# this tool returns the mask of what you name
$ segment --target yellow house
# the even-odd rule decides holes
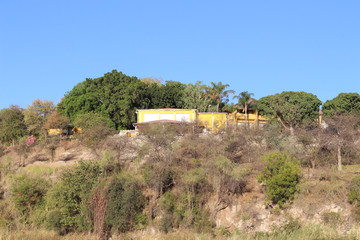
[[[163,109],[141,109],[137,110],[137,123],[151,122],[154,121],[166,120],[179,121],[192,122],[196,120],[196,116],[197,110],[195,109],[178,109],[167,108]]]
[[[203,112],[197,114],[197,120],[199,124],[199,125],[203,126],[205,131],[213,133],[225,128],[228,124],[228,114],[226,113],[222,113],[214,112],[216,113],[210,112]]]
[[[250,110],[248,114],[247,115],[244,113],[240,113],[236,111],[232,113],[229,114],[229,119],[230,123],[235,124],[238,126],[243,126],[247,125],[256,128],[263,126],[267,121],[268,119],[265,117],[258,114],[258,111],[254,111],[256,112]]]
[[[198,113],[196,109],[178,109],[166,108],[164,109],[140,109],[136,111],[137,115],[137,123],[134,123],[135,130],[136,136],[139,132],[139,128],[143,127],[149,124],[171,124],[186,123],[197,122],[198,126],[202,127],[204,132],[208,132],[213,133],[219,132],[230,124],[242,125],[247,124],[251,126],[257,127],[262,125],[266,123],[266,118],[262,116],[258,115],[257,111],[254,113],[249,111],[246,118],[244,113],[240,113],[236,112],[232,113],[220,112],[222,113],[214,112],[200,112]]]

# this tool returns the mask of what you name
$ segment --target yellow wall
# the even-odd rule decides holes
[[[197,119],[200,125],[207,128],[208,131],[212,133],[214,132],[218,132],[221,129],[226,127],[227,125],[227,120],[228,114],[226,113],[198,113],[197,115]]]
[[[58,135],[62,134],[63,130],[64,129],[49,129],[48,131],[48,135],[52,135],[50,136],[54,135]]]
[[[173,119],[170,120],[174,120],[181,121],[183,116],[188,116],[188,121],[194,121],[196,118],[196,109],[140,109],[142,110],[137,110],[137,123],[147,122],[149,120],[146,120],[151,118],[152,121],[157,120],[161,120],[165,118],[165,119],[168,117]]]

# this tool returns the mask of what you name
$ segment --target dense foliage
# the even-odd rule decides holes
[[[274,152],[269,154],[264,155],[261,159],[265,164],[265,166],[262,173],[260,173],[258,179],[260,183],[264,183],[266,186],[267,200],[271,201],[272,203],[282,205],[288,200],[294,200],[294,195],[297,190],[297,184],[299,183],[301,170],[300,167],[300,163],[293,157],[287,153]]]
[[[340,93],[338,96],[331,100],[326,101],[323,106],[322,108],[323,112],[325,115],[329,115],[339,113],[359,113],[360,111],[360,95],[357,93]]]
[[[1,111],[0,116],[0,141],[4,143],[8,143],[10,142],[14,144],[18,139],[26,135],[27,133],[26,125],[25,124],[23,110],[17,106],[10,106],[10,108],[5,109]]]
[[[264,97],[259,99],[257,106],[259,110],[259,114],[267,116],[270,118],[277,117],[285,128],[289,128],[292,129],[297,126],[306,125],[312,122],[318,118],[319,114],[319,107],[322,103],[316,96],[310,93],[302,92],[294,92],[291,91],[287,92],[282,92],[281,94],[277,94]]]

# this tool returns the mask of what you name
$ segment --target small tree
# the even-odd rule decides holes
[[[238,99],[238,108],[243,108],[245,113],[245,120],[246,122],[248,118],[247,113],[249,105],[251,103],[252,98],[250,97],[255,95],[246,91],[245,91],[243,92],[242,92],[238,95],[234,96],[233,99]]]
[[[212,100],[216,101],[217,105],[217,112],[219,112],[219,108],[220,104],[224,99],[225,98],[227,98],[229,94],[233,94],[236,92],[232,90],[225,90],[228,86],[229,88],[229,84],[222,84],[222,82],[218,82],[217,84],[213,82],[211,82],[211,86],[212,87],[208,88],[207,94]]]
[[[0,141],[9,143],[11,142],[14,146],[16,141],[21,137],[25,136],[27,132],[26,127],[24,120],[23,110],[18,106],[11,105],[11,107],[1,111],[0,116]]]
[[[258,181],[265,184],[266,188],[267,200],[275,204],[279,204],[280,207],[288,200],[294,200],[294,195],[297,190],[297,185],[300,180],[300,172],[301,174],[300,164],[297,160],[286,152],[282,153],[278,152],[274,152],[272,153],[263,155],[260,160],[265,163],[265,167],[258,177]]]
[[[105,139],[109,135],[113,132],[109,125],[113,124],[110,120],[103,117],[99,114],[90,112],[91,113],[87,113],[78,115],[74,122],[74,126],[81,128],[83,134],[82,139],[84,144],[91,149],[92,149],[95,154],[97,154],[96,150],[97,150]]]
[[[320,144],[325,147],[335,152],[336,152],[337,158],[338,171],[342,171],[342,157],[344,148],[356,150],[358,146],[355,143],[358,138],[359,134],[358,130],[356,130],[360,121],[358,115],[349,114],[345,115],[336,115],[332,117],[326,117],[325,120],[327,127],[321,131],[321,139]]]

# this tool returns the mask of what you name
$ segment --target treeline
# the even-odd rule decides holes
[[[258,110],[260,114],[280,121],[284,128],[290,131],[297,127],[314,126],[319,115],[319,108],[322,103],[314,94],[303,92],[285,92],[264,97],[257,101],[252,98],[253,93],[244,91],[235,96],[235,91],[228,89],[229,85],[221,82],[215,83],[211,82],[210,87],[199,82],[187,84],[174,81],[167,81],[163,83],[156,79],[149,78],[141,79],[127,76],[120,72],[113,70],[102,77],[94,79],[88,79],[76,85],[71,91],[67,93],[57,106],[51,101],[37,99],[24,110],[14,105],[0,111],[0,141],[4,144],[14,143],[25,136],[32,135],[36,137],[46,136],[48,130],[54,128],[63,128],[70,123],[84,123],[83,119],[90,118],[85,114],[95,114],[97,118],[101,118],[107,127],[118,130],[123,129],[133,129],[132,124],[136,122],[136,109],[153,108],[181,108],[196,109],[201,112],[227,111],[232,112],[236,110],[246,113],[248,109]],[[360,109],[360,95],[356,93],[340,93],[337,97],[324,103],[322,107],[324,115],[332,115],[340,113],[358,113]],[[229,94],[234,94],[234,98],[237,104],[229,103]],[[80,124],[75,127],[85,127]]]

